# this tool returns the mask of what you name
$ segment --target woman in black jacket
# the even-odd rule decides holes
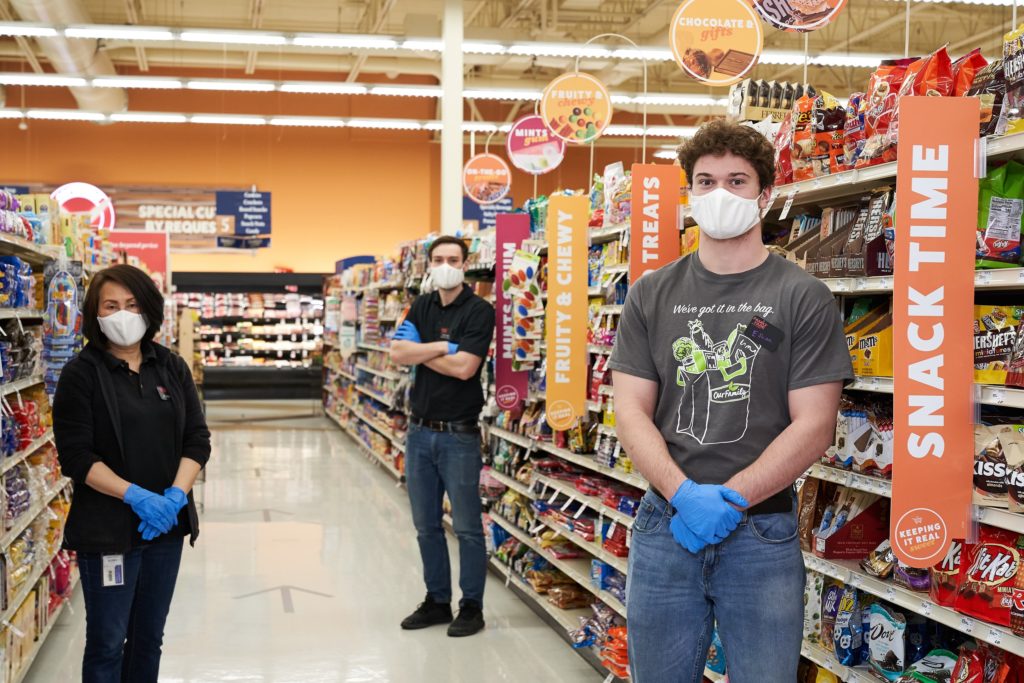
[[[191,488],[210,455],[210,435],[189,369],[180,357],[152,341],[163,323],[163,297],[147,274],[133,266],[117,265],[99,272],[92,281],[83,306],[83,333],[90,343],[62,370],[53,405],[54,433],[62,471],[76,483],[63,543],[78,554],[87,619],[82,683],[157,683],[163,632],[180,564],[184,536],[189,535],[193,546],[200,530]]]

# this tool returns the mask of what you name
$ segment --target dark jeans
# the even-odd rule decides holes
[[[86,612],[86,640],[83,664],[82,683],[157,683],[164,629],[178,574],[182,552],[183,538],[165,540],[135,548],[124,554],[124,586],[103,587],[102,555],[95,553],[79,553],[79,562]]]
[[[405,468],[414,524],[417,532],[427,592],[435,602],[448,603],[452,598],[450,561],[442,521],[443,495],[447,492],[452,510],[453,525],[459,544],[461,602],[472,600],[482,606],[487,562],[481,515],[479,483],[482,466],[479,433],[438,432],[410,424],[407,440]]]

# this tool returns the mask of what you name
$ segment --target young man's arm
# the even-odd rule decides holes
[[[459,349],[456,353],[440,357],[423,363],[436,372],[462,380],[468,380],[474,377],[481,364],[488,354],[495,330],[495,315],[493,307],[481,302],[477,302],[457,343]]]
[[[618,371],[613,371],[613,382],[615,389],[616,431],[623,448],[629,454],[637,469],[655,488],[665,500],[670,500],[686,478],[669,453],[666,443],[654,421],[654,417],[659,387],[657,382]]]
[[[459,351],[455,354],[439,357],[426,361],[423,364],[438,373],[462,380],[469,380],[475,375],[483,360],[481,357],[467,351]]]
[[[788,401],[792,422],[768,447],[756,461],[730,479],[725,485],[742,494],[752,506],[788,487],[819,458],[834,441],[836,421],[843,383],[837,381],[793,390],[788,393]],[[616,410],[619,411],[618,386],[616,392]]]
[[[444,341],[421,343],[404,340],[399,340],[391,342],[390,353],[392,361],[400,365],[418,365],[448,355],[448,343]]]

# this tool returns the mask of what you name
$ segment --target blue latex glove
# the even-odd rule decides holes
[[[161,533],[166,533],[173,527],[176,521],[176,512],[172,502],[164,497],[142,488],[132,483],[125,493],[124,502],[130,506],[135,514],[140,517],[144,525],[148,524]]]
[[[736,527],[742,518],[742,513],[732,505],[747,508],[749,503],[735,490],[719,485],[701,485],[686,479],[673,496],[671,502],[676,511],[676,514],[695,537],[706,545],[717,543],[725,539]]]
[[[459,349],[458,343],[450,342],[449,340],[448,345],[448,355],[453,355],[457,353]]]
[[[164,491],[164,497],[171,501],[172,504],[174,504],[176,513],[180,512],[188,503],[187,494],[180,488],[172,486],[168,488]],[[175,519],[175,525],[177,522],[177,516]]]
[[[150,541],[161,535],[161,532],[151,525],[143,521],[137,529],[141,532],[143,540]]]
[[[408,341],[417,343],[421,343],[421,337],[415,325],[406,319],[398,328],[392,340],[401,341]]]
[[[690,552],[697,555],[707,544],[696,537],[689,529],[678,513],[672,516],[670,524],[671,531],[677,543]]]

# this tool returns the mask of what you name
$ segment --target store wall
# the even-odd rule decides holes
[[[255,186],[273,193],[273,247],[250,254],[172,254],[172,269],[182,271],[267,271],[280,266],[300,272],[330,272],[336,259],[359,254],[391,255],[398,243],[439,229],[440,146],[424,133],[234,126],[131,124],[98,125],[85,123],[32,121],[27,131],[20,131],[15,121],[0,121],[0,182],[40,182],[52,185],[78,180],[104,185],[229,189]],[[132,91],[130,109],[145,111],[174,111],[361,116],[397,116],[426,119],[437,116],[433,100],[409,99],[397,114],[392,98],[349,98],[268,94],[177,93]],[[561,169],[538,179],[538,191],[544,193],[563,187],[586,187],[590,160],[588,149],[572,149]],[[35,88],[28,106],[75,107],[67,91]],[[633,163],[639,149],[595,149],[595,169],[617,160]],[[517,205],[533,194],[533,178],[515,172],[512,193]],[[482,151],[486,136],[477,136],[477,152]],[[504,157],[502,142],[492,146]]]

